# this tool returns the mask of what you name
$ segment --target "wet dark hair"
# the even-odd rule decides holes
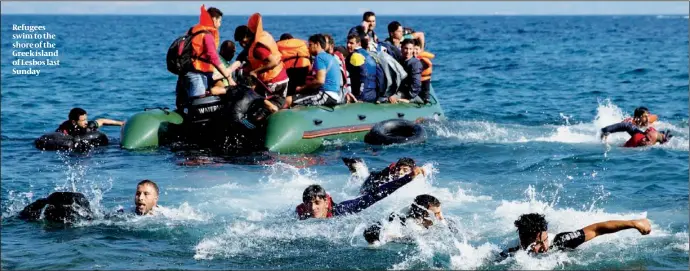
[[[373,225],[372,225],[364,230],[363,235],[365,239],[369,244],[373,244],[374,242],[379,241],[379,238],[381,230],[381,223],[377,223]]]
[[[219,55],[224,58],[227,62],[231,61],[234,56],[236,51],[236,47],[234,42],[230,40],[224,40],[220,47]]]
[[[410,44],[414,46],[415,44],[415,42],[411,39],[406,39],[401,42],[401,47],[405,47],[408,44]]]
[[[289,33],[284,33],[280,36],[279,40],[281,41],[284,40],[293,39],[294,37]]]
[[[318,44],[322,47],[322,49],[326,48],[326,42],[325,37],[321,34],[315,34],[311,36],[310,36],[308,40],[310,42]]]
[[[514,223],[515,227],[517,227],[517,231],[522,245],[525,245],[531,243],[537,234],[544,231],[548,231],[548,223],[543,215],[536,213],[522,214]]]
[[[373,16],[375,16],[375,13],[371,11],[368,11],[364,13],[363,14],[362,20],[365,21],[370,17]]]
[[[214,7],[211,7],[207,9],[207,11],[212,18],[222,17],[223,15],[223,14],[219,9]]]
[[[392,22],[388,24],[388,32],[390,33],[395,32],[398,28],[402,26],[398,21],[392,21]]]
[[[309,186],[304,190],[303,195],[303,202],[306,203],[311,202],[313,199],[318,198],[325,199],[327,198],[327,194],[324,188],[319,185],[314,184]]]
[[[87,114],[87,113],[84,109],[80,108],[74,108],[69,111],[68,119],[71,120],[78,121],[80,116],[83,115]]]
[[[236,41],[240,41],[244,39],[244,38],[248,38],[252,39],[254,38],[254,34],[249,28],[247,25],[240,25],[235,29],[234,36],[234,40]]]
[[[352,33],[354,34],[349,34],[346,39],[346,41],[348,41],[352,39],[356,39],[354,40],[358,43],[361,43],[361,39],[360,35],[356,34]]]
[[[396,167],[407,166],[414,168],[416,165],[415,161],[411,158],[407,157],[403,157],[398,160],[395,165]]]
[[[649,113],[649,109],[645,107],[639,107],[634,110],[634,118],[639,118],[645,113]]]
[[[414,46],[418,46],[421,47],[421,41],[418,39],[412,39]]]
[[[427,209],[431,207],[439,207],[441,204],[439,200],[435,197],[427,194],[423,194],[417,196],[414,201],[409,210],[408,217],[417,218],[427,217],[428,213]]]
[[[335,44],[334,40],[332,35],[327,33],[324,33],[322,34],[326,40],[326,43],[334,46]]]
[[[152,185],[154,187],[157,194],[158,195],[160,195],[159,190],[159,188],[156,183],[148,179],[146,179],[141,181],[137,184],[137,188],[139,186],[146,185],[144,184]]]

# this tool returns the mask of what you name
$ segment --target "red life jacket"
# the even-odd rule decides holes
[[[339,61],[340,67],[340,69],[342,77],[343,88],[348,88],[349,86],[349,77],[345,63],[346,63],[345,58],[339,51],[334,51],[333,55],[341,61]]]
[[[644,141],[646,138],[646,133],[651,131],[656,131],[656,129],[652,127],[649,127],[645,132],[645,133],[637,133],[632,136],[624,145],[624,147],[639,147],[644,145]]]
[[[303,202],[296,207],[296,213],[297,213],[300,220],[304,220],[310,218],[314,217],[313,216],[310,209]],[[333,217],[333,202],[331,196],[328,194],[326,194],[326,199],[328,202],[328,207],[327,218],[329,218]]]

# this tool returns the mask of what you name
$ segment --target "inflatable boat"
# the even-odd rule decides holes
[[[203,132],[198,120],[189,117],[185,118],[177,112],[165,109],[153,109],[138,113],[130,118],[122,129],[121,147],[130,150],[162,146],[177,141],[184,141],[192,139],[184,133],[193,132],[211,137],[224,132],[226,137],[234,137],[237,142],[249,140],[258,142],[259,149],[285,154],[314,152],[322,146],[325,140],[363,141],[365,136],[377,123],[392,119],[403,119],[413,121],[426,118],[443,119],[445,116],[432,88],[430,92],[430,102],[425,104],[402,103],[392,104],[355,103],[339,105],[334,107],[318,106],[297,107],[287,110],[282,110],[268,116],[261,128],[254,128],[240,117],[223,115],[207,121],[206,125],[234,122],[234,125],[222,125],[223,129],[210,130]],[[207,102],[206,111],[223,111],[222,98],[206,97],[210,99],[217,99],[212,102]],[[192,122],[197,122],[194,127],[186,127]],[[258,97],[254,97],[255,101],[263,101]],[[255,134],[247,133],[251,128]]]

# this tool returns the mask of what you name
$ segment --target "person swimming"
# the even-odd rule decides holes
[[[434,196],[426,194],[422,194],[417,196],[404,214],[396,213],[395,212],[390,214],[388,220],[389,223],[393,223],[397,220],[402,226],[406,226],[410,221],[426,229],[428,229],[434,225],[434,221],[445,222],[451,232],[458,232],[454,222],[445,219],[442,213],[441,206],[441,202]],[[364,230],[363,235],[365,239],[369,244],[373,244],[384,239],[399,239],[399,236],[395,237],[387,236],[381,236],[382,229],[384,226],[382,222],[377,222]]]
[[[408,174],[413,173],[416,175],[427,175],[423,168],[416,166],[414,159],[407,157],[402,157],[397,162],[389,164],[389,166],[378,171],[371,172],[366,178],[360,189],[360,193],[364,194],[368,192],[375,192],[378,187],[396,178],[399,178]],[[366,166],[361,158],[342,158],[343,161],[353,174],[358,173],[358,169],[362,170],[367,168]]]
[[[519,239],[519,245],[508,249],[499,254],[503,257],[507,257],[520,250],[525,250],[532,254],[538,254],[547,252],[550,250],[561,250],[574,249],[584,243],[602,235],[609,234],[628,229],[636,229],[643,235],[648,235],[651,231],[651,225],[647,219],[627,220],[613,220],[596,223],[575,231],[557,233],[550,245],[548,237],[548,224],[544,215],[536,213],[522,214],[514,223],[518,233]]]
[[[645,107],[638,107],[635,110],[632,118],[625,118],[622,122],[613,124],[600,129],[600,136],[601,140],[606,143],[609,135],[613,133],[626,132],[632,137],[624,144],[624,147],[637,147],[653,145],[657,142],[663,144],[667,142],[672,136],[669,130],[658,132],[654,127],[650,127],[645,130],[642,130],[658,119],[657,115],[650,114],[649,109]]]
[[[400,188],[412,181],[418,175],[414,170],[407,174],[379,186],[375,189],[364,191],[363,195],[359,197],[339,203],[334,203],[330,195],[326,192],[324,188],[316,184],[308,186],[303,193],[303,202],[296,207],[296,212],[300,220],[311,218],[330,218],[336,216],[354,214],[362,211],[388,196]]]
[[[81,221],[89,221],[94,219],[94,210],[92,209],[89,201],[84,194],[77,192],[54,192],[47,197],[39,199],[28,205],[18,214],[18,218],[27,221],[38,221],[42,218],[47,221],[64,224],[72,224]],[[134,207],[133,213],[137,215],[152,215],[157,206],[159,191],[157,184],[149,179],[141,181],[137,185],[137,189],[135,194]],[[103,217],[107,219],[118,215],[107,214]],[[125,213],[124,209],[117,210],[118,214]]]

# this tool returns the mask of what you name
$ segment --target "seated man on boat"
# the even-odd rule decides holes
[[[419,59],[422,64],[421,81],[421,90],[418,96],[425,102],[423,103],[428,103],[430,99],[431,78],[433,65],[431,61],[435,56],[433,53],[427,52],[423,50],[422,42],[418,39],[413,39],[415,48],[415,57]]]
[[[342,92],[342,77],[336,58],[325,51],[326,45],[326,41],[323,35],[316,34],[309,37],[308,41],[310,54],[314,57],[311,80],[307,80],[307,84],[303,86],[298,86],[296,89],[297,94],[293,96],[289,96],[286,100],[285,108],[288,108],[294,104],[299,105],[322,105],[333,106],[341,104],[345,95]]]
[[[424,47],[424,32],[415,32],[410,29],[405,29],[398,21],[394,21],[389,23],[388,27],[389,37],[383,42],[393,45],[391,55],[400,61],[403,60],[401,49],[401,44],[403,40],[410,39],[414,39],[419,40],[423,49]],[[406,34],[405,30],[410,31]]]
[[[409,39],[402,42],[402,52],[404,60],[401,64],[404,68],[407,76],[402,82],[401,86],[397,93],[388,97],[388,101],[394,104],[398,102],[413,103],[425,103],[419,95],[421,91],[421,75],[423,67],[421,61],[414,56],[415,50],[414,41]]]
[[[231,74],[235,71],[241,66],[241,62],[232,62],[236,52],[236,48],[234,42],[230,40],[224,40],[220,47],[219,55],[224,67],[227,67]],[[216,69],[215,69],[213,73],[213,82],[212,87],[210,90],[210,95],[222,95],[227,93],[228,87],[237,85],[236,78],[232,77],[233,82],[231,82],[225,78],[223,74]]]
[[[289,81],[284,64],[281,59],[282,56],[272,35],[263,29],[262,16],[258,13],[254,13],[249,19],[247,25],[238,27],[234,34],[234,38],[243,48],[247,50],[246,56],[247,56],[246,74],[257,79],[257,84],[255,91],[267,98],[263,104],[272,112],[276,112],[284,105]]]
[[[347,48],[350,54],[346,60],[346,66],[351,82],[351,90],[353,95],[360,101],[373,103],[377,101],[377,82],[376,78],[377,70],[377,64],[375,60],[368,51],[362,48],[360,35],[356,34],[350,34],[347,38]]]
[[[290,81],[286,96],[292,96],[296,93],[295,91],[296,87],[304,85],[308,76],[311,71],[312,64],[307,42],[303,40],[295,38],[290,33],[285,33],[281,35],[280,39],[277,43],[278,48],[282,56],[282,60],[286,68],[287,75]]]
[[[366,39],[368,42],[361,41],[364,46],[365,44],[365,49],[369,51],[377,51],[378,38],[374,30],[376,23],[376,18],[375,13],[371,11],[366,11],[363,15],[361,24],[351,28],[348,33],[348,36],[354,34],[359,35],[362,33],[365,35],[361,39]]]
[[[230,85],[234,85],[231,75],[231,71],[225,67],[220,60],[217,49],[218,48],[220,39],[218,30],[221,25],[222,19],[222,13],[219,9],[212,7],[207,10],[202,5],[199,23],[190,29],[188,34],[199,33],[193,36],[189,42],[192,42],[191,59],[191,65],[190,70],[181,71],[177,81],[176,94],[176,105],[178,110],[182,110],[190,102],[197,98],[206,96],[208,91],[214,86],[213,74],[216,70],[222,74],[228,80]],[[181,54],[185,46],[181,44],[179,49]]]
[[[99,128],[105,125],[114,126],[120,126],[124,125],[124,122],[105,118],[96,119],[95,121],[88,121],[87,113],[84,109],[80,108],[74,108],[69,111],[68,120],[64,121],[55,131],[68,135],[73,136],[83,135],[89,132],[95,131]]]
[[[416,176],[414,170],[413,172],[384,184],[377,188],[376,192],[369,192],[357,198],[339,203],[334,203],[332,199],[320,185],[312,185],[306,188],[303,193],[303,203],[297,206],[296,211],[300,220],[311,218],[331,218],[335,216],[354,214],[359,212],[371,206],[377,202],[385,198],[400,188],[413,180]]]
[[[331,34],[324,34],[323,35],[326,40],[326,46],[325,51],[334,57],[338,64],[342,77],[340,87],[345,95],[345,102],[348,103],[357,102],[356,97],[351,93],[350,80],[346,65],[345,66],[346,61],[344,55],[340,52],[335,49],[335,42]]]
[[[435,221],[445,224],[453,232],[457,232],[457,228],[452,220],[445,220],[442,214],[441,203],[436,197],[427,194],[423,194],[417,196],[407,210],[402,213],[391,213],[388,219],[388,223],[398,223],[402,226],[406,226],[410,221],[424,229],[428,229],[433,226]],[[369,244],[373,244],[378,241],[404,238],[404,236],[394,235],[382,235],[383,223],[377,222],[364,230],[363,235],[365,239]]]
[[[647,218],[632,220],[613,220],[592,224],[578,230],[570,232],[563,232],[556,235],[550,245],[549,243],[548,232],[548,223],[543,215],[536,213],[522,214],[514,223],[518,233],[519,239],[519,245],[501,252],[501,257],[507,257],[520,250],[527,250],[529,254],[536,254],[545,253],[551,250],[571,250],[592,239],[602,235],[609,234],[628,229],[636,229],[643,235],[648,235],[651,231],[651,226]]]
[[[423,168],[416,166],[414,159],[407,157],[403,157],[396,162],[381,170],[372,172],[366,178],[360,189],[360,193],[364,194],[369,193],[375,193],[380,186],[397,178],[400,178],[408,174],[419,175],[427,175]],[[342,158],[343,161],[349,169],[351,173],[355,174],[358,168],[367,168],[361,158]]]

